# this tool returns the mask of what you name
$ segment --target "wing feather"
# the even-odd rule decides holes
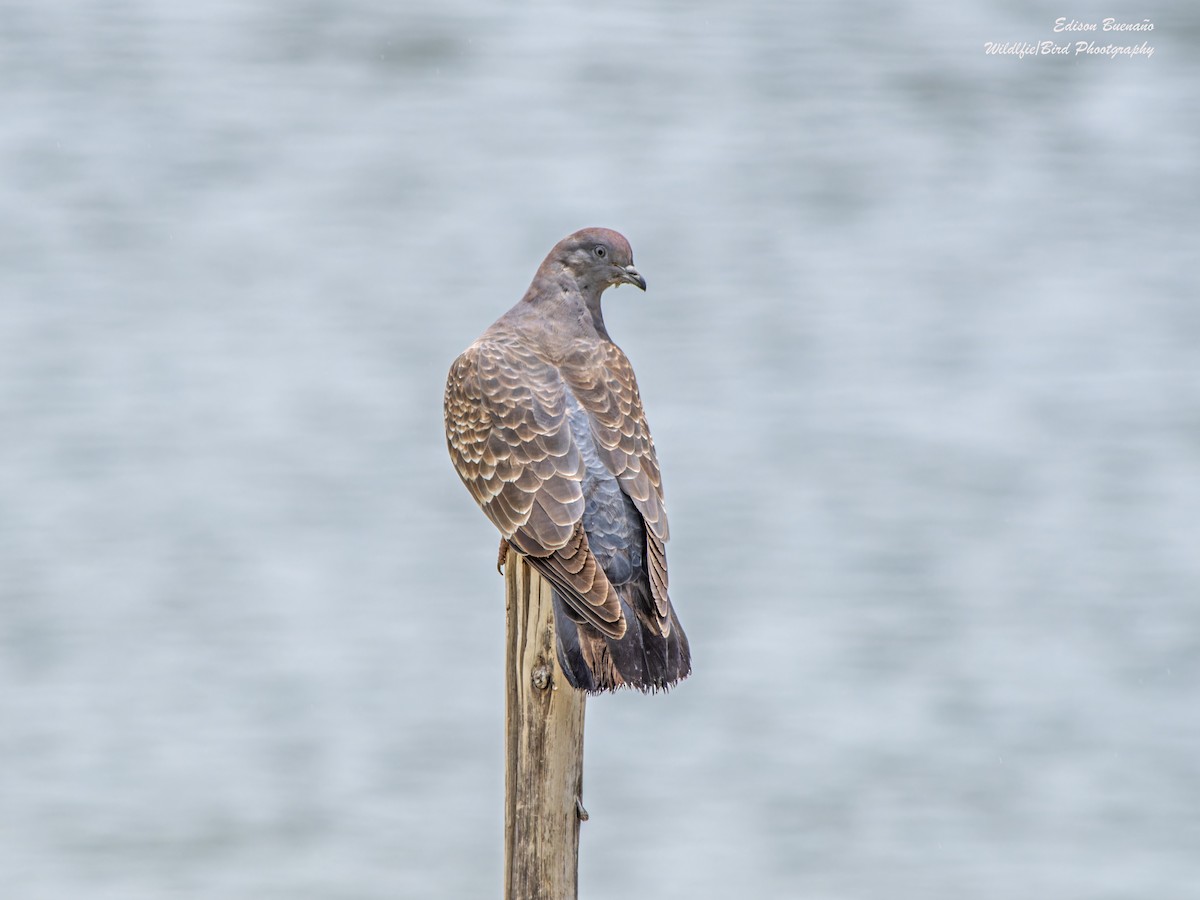
[[[563,377],[590,417],[593,434],[601,459],[621,484],[623,490],[632,500],[649,528],[664,542],[670,539],[657,455],[646,419],[633,369],[624,353],[614,344],[607,342],[602,345],[598,361],[595,347],[583,349],[565,361],[561,368]]]
[[[586,470],[566,417],[565,385],[558,371],[516,342],[484,338],[469,347],[452,365],[446,384],[445,411],[447,444],[457,472],[487,516],[507,539],[554,585],[579,621],[588,623],[609,637],[620,638],[627,629],[618,595],[591,552],[582,523],[585,506],[582,484]]]
[[[653,609],[643,610],[664,636],[669,634],[671,626],[665,544],[669,539],[669,529],[656,450],[646,419],[634,371],[627,357],[614,343],[605,342],[598,356],[594,346],[583,347],[560,365],[562,376],[589,417],[593,439],[602,462],[615,477],[640,514],[646,527],[647,563]]]

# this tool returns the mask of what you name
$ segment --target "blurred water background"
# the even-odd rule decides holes
[[[693,644],[696,675],[668,697],[614,696],[589,703],[580,895],[592,898],[1194,898],[1200,895],[1200,312],[1197,298],[1200,12],[1182,3],[887,5],[660,3],[587,5],[329,1],[0,4],[0,894],[7,899],[498,897],[501,871],[503,605],[492,531],[450,469],[441,432],[441,392],[449,361],[519,297],[549,246],[575,228],[599,223],[625,232],[651,289],[607,295],[608,327],[636,364],[663,466],[672,521],[671,590]],[[984,42],[1051,40],[1056,16],[1154,21],[1151,59],[989,57]]]

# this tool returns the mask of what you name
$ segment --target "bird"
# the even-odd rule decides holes
[[[501,534],[500,561],[511,547],[552,585],[558,663],[571,687],[593,694],[629,687],[649,693],[669,689],[692,672],[689,643],[669,598],[665,546],[670,537],[660,469],[633,368],[625,353],[612,341],[604,322],[600,297],[608,288],[628,284],[646,291],[646,281],[634,265],[632,249],[624,235],[606,228],[588,227],[559,241],[541,263],[524,295],[451,364],[444,395],[446,439],[452,463],[469,492]]]

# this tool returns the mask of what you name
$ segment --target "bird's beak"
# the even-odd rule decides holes
[[[644,278],[633,265],[629,265],[621,269],[619,275],[621,281],[632,284],[645,291],[647,286]]]

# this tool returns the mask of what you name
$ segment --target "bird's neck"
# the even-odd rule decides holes
[[[557,331],[572,339],[589,338],[611,342],[604,323],[601,301],[601,296],[607,284],[591,284],[578,280],[570,271],[559,270],[539,271],[518,307],[537,314],[531,317],[545,321]]]

